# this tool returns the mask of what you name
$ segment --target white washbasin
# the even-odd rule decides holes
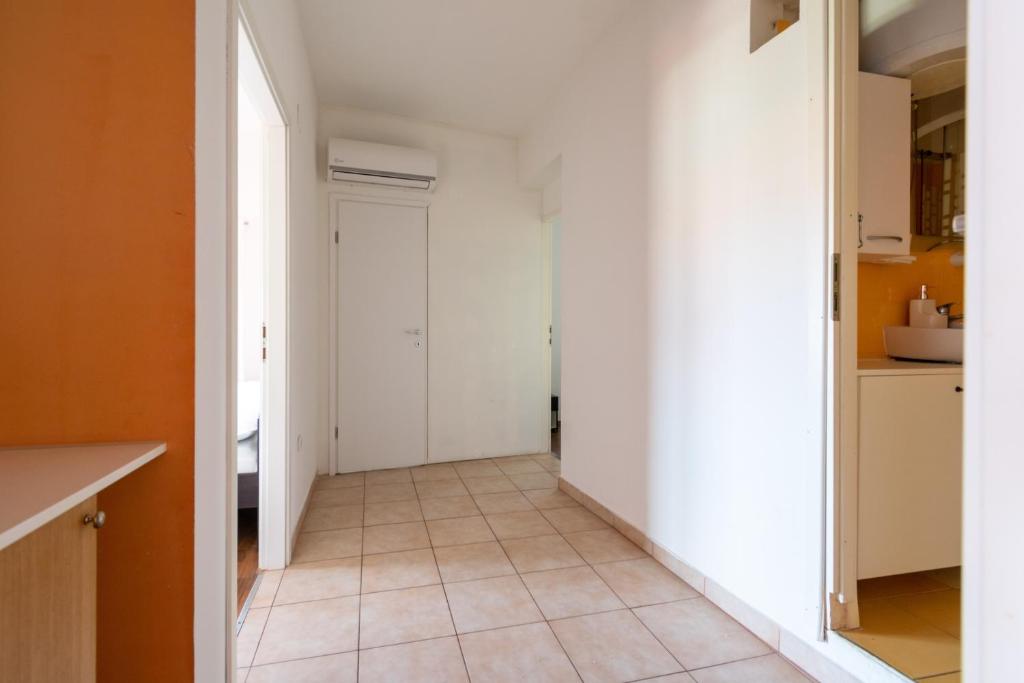
[[[885,326],[883,332],[886,354],[894,358],[963,363],[963,329],[941,328],[943,329],[917,328],[906,326]]]

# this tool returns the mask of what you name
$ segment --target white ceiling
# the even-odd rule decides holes
[[[521,133],[602,34],[627,10],[631,0],[298,0],[305,38],[319,99],[323,105],[345,105],[511,136]]]

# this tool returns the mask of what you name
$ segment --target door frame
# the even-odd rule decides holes
[[[860,624],[857,594],[858,491],[858,384],[857,361],[858,181],[859,3],[855,0],[831,0],[829,30],[828,66],[829,70],[829,139],[830,161],[828,171],[829,207],[829,238],[833,255],[830,286],[838,306],[828,330],[827,448],[831,451],[826,475],[826,535],[827,627],[833,630],[856,628]]]
[[[258,534],[259,570],[283,569],[290,561],[289,487],[288,447],[289,443],[288,346],[288,288],[289,124],[286,112],[262,54],[255,34],[246,16],[244,7],[240,6],[238,14],[238,40],[239,66],[244,80],[252,83],[256,100],[254,104],[264,119],[267,136],[264,162],[263,265],[262,282],[264,307],[265,353],[261,384],[261,419],[259,429],[259,489]],[[242,56],[246,44],[251,47],[255,64]]]
[[[548,408],[546,424],[550,425],[550,399],[552,394],[553,342],[553,284],[554,280],[553,275],[553,222],[556,216],[542,218],[541,229],[541,237],[543,245],[542,253],[541,276],[543,284],[542,289],[542,307],[544,318],[547,323],[547,340],[544,367],[544,380],[543,385],[546,389],[545,404]],[[551,431],[550,426],[547,431],[547,451],[551,452]]]
[[[422,208],[427,211],[427,267],[428,277],[427,300],[428,356],[427,369],[427,425],[425,462],[430,463],[429,440],[429,388],[430,384],[429,361],[429,269],[430,244],[429,219],[430,195],[413,195],[407,191],[368,187],[352,183],[330,183],[328,193],[329,219],[326,237],[329,255],[328,368],[328,401],[327,440],[329,445],[328,472],[331,477],[339,472],[337,415],[338,405],[338,384],[337,377],[338,363],[337,306],[338,262],[339,204],[344,201]]]
[[[235,413],[234,298],[236,217],[235,146],[237,88],[236,63],[238,2],[234,0],[206,0],[196,3],[195,80],[195,286],[194,455],[195,463],[193,541],[193,665],[195,681],[236,680],[236,609],[237,495],[234,417]]]

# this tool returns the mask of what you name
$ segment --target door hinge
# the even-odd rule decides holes
[[[832,256],[832,321],[840,321],[841,283],[841,275],[840,271],[841,259],[841,255],[835,252]]]
[[[339,428],[336,426],[334,429],[334,438],[337,440],[339,436]]]
[[[261,348],[262,360],[266,361],[267,355],[267,327],[265,323],[261,326]]]
[[[334,243],[337,244],[339,243],[339,233],[340,232],[336,231],[334,233]]]
[[[549,324],[548,328],[549,340],[549,345],[553,345],[553,326]]]

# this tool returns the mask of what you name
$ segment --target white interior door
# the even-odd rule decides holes
[[[426,462],[427,402],[427,208],[354,201],[339,201],[337,212],[338,247],[337,384],[338,471],[346,472],[417,465]]]

